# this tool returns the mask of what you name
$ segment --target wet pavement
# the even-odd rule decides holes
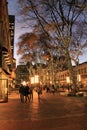
[[[73,97],[61,96],[57,93],[54,94],[50,93],[43,92],[43,94],[41,96],[40,100],[39,100],[36,92],[34,92],[34,99],[29,102],[25,103],[21,103],[18,91],[13,91],[9,96],[8,102],[6,103],[0,103],[0,130],[87,130],[87,97]]]

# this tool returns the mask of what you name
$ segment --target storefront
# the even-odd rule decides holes
[[[3,103],[8,102],[8,87],[9,81],[9,77],[1,68],[0,70],[0,103]]]

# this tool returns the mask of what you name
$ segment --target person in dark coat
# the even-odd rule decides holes
[[[34,87],[30,86],[30,91],[29,92],[30,96],[30,100],[33,100],[33,88]]]
[[[29,93],[30,89],[28,85],[26,85],[24,89],[25,89],[25,95],[24,93],[25,99],[25,103],[28,101],[30,101]]]
[[[23,104],[24,102],[24,87],[21,83],[20,89],[19,87],[20,99]]]

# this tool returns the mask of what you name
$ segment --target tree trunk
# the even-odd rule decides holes
[[[66,51],[66,55],[68,62],[68,67],[70,75],[70,78],[72,82],[73,91],[76,92],[76,79],[75,74],[73,70],[73,66],[72,65],[71,60],[68,49]]]

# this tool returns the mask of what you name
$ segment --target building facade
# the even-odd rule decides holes
[[[24,82],[25,80],[25,82],[29,82],[29,73],[27,69],[27,66],[25,65],[18,65],[16,71],[16,84],[20,84]]]
[[[12,81],[11,75],[12,73],[13,57],[12,53],[11,40],[9,27],[9,23],[8,8],[8,4],[6,0],[0,0],[0,102],[4,102],[8,101],[8,95],[9,87]]]
[[[13,15],[9,15],[9,28],[10,34],[11,44],[12,58],[12,72],[11,76],[12,80],[12,86],[14,89],[15,85],[16,73],[16,59],[14,57],[14,44],[15,30],[15,16]]]
[[[36,72],[34,76],[33,74],[33,78],[36,74],[37,75],[39,76],[39,83],[43,85],[43,87],[46,83],[47,84],[51,86],[53,84],[54,84],[59,87],[63,86],[67,87],[67,85],[71,85],[72,83],[71,79],[70,78],[69,70],[60,71],[56,71],[55,75],[54,76],[53,78],[53,75],[51,75],[48,69],[49,68],[44,67],[46,68],[43,68],[39,69],[39,72]],[[73,66],[73,69],[75,76],[77,84],[82,85],[87,88],[87,62],[83,62],[85,63],[80,64],[77,66]],[[19,65],[18,64],[16,73],[17,75],[17,80],[16,80],[17,82],[15,83],[19,84],[23,82],[24,81],[26,81],[27,83],[27,81],[31,82],[31,75],[30,75],[28,70],[27,69],[27,65]],[[53,80],[54,79],[54,82]]]
[[[76,78],[77,83],[81,84],[85,87],[87,87],[87,62],[83,62],[85,63],[82,63],[77,66],[73,66],[73,70]],[[58,72],[56,76],[57,80],[56,79],[57,84],[60,83],[62,85],[72,84],[69,73],[69,71],[67,70],[59,72]]]
[[[14,41],[15,29],[15,16],[13,15],[9,15],[9,27],[11,40],[11,43],[12,55],[14,58]]]

